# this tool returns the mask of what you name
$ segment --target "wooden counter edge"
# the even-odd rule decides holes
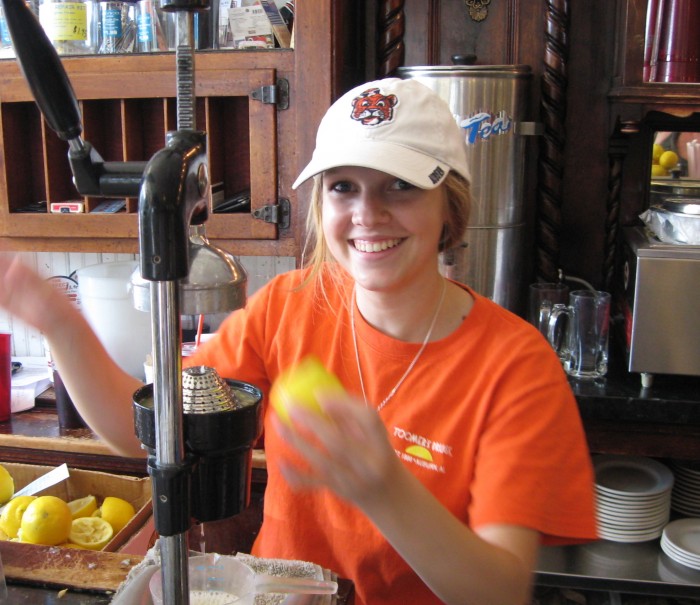
[[[0,434],[0,448],[7,447],[46,451],[108,456],[119,456],[110,447],[96,437],[72,437],[68,436],[46,437]],[[253,449],[252,464],[253,468],[266,469],[266,459],[264,449]]]
[[[0,541],[0,547],[5,575],[7,579],[40,586],[60,588],[70,588],[103,592],[115,591],[124,580],[131,569],[143,560],[142,556],[137,555],[30,544],[7,541]]]

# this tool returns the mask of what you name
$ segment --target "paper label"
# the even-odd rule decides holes
[[[53,2],[42,4],[39,8],[40,21],[50,40],[55,41],[86,41],[88,37],[87,16],[87,6],[81,2]]]
[[[274,48],[274,39],[271,24],[262,6],[255,0],[221,0],[220,6],[219,29],[219,43],[222,48]]]
[[[102,23],[103,31],[103,36],[118,38],[122,36],[122,13],[121,9],[106,8],[103,12],[103,19]]]

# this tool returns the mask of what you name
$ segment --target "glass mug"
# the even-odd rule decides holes
[[[608,367],[608,344],[611,295],[607,292],[586,290],[577,290],[570,293],[569,305],[559,304],[554,305],[549,316],[547,338],[559,355],[567,374],[575,378],[592,380],[605,377]]]
[[[547,335],[549,316],[554,305],[557,304],[566,304],[569,293],[569,288],[565,283],[538,282],[529,285],[528,312],[528,321],[540,330],[543,335]]]

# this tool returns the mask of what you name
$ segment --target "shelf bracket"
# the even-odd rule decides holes
[[[285,198],[280,198],[277,204],[271,204],[258,208],[253,211],[253,217],[268,223],[276,224],[280,229],[288,229],[290,225],[291,209],[289,200]]]
[[[250,95],[252,99],[260,101],[266,104],[276,104],[278,109],[283,110],[288,109],[289,105],[289,83],[287,79],[282,78],[277,80],[276,85],[265,85],[251,91]]]

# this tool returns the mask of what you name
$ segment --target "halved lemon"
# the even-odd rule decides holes
[[[86,549],[95,550],[101,550],[113,537],[114,531],[111,525],[106,521],[99,517],[90,516],[77,518],[73,520],[70,532],[68,538],[69,542]]]
[[[69,502],[68,503],[72,515],[72,519],[91,516],[97,508],[97,501],[94,495],[90,495],[83,498],[76,499]]]
[[[25,495],[14,498],[4,507],[0,516],[0,529],[10,538],[16,538],[21,525],[22,516],[29,505],[37,496]]]

